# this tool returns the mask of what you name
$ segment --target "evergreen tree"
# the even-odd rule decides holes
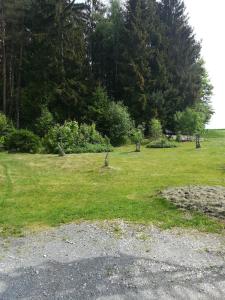
[[[103,13],[98,15],[99,20],[93,33],[93,71],[95,79],[102,85],[106,87],[108,94],[111,98],[120,99],[120,87],[121,83],[119,78],[123,47],[122,34],[124,29],[124,25],[123,14],[120,4],[119,0],[112,0],[108,11],[106,17]]]
[[[47,105],[54,114],[56,119],[61,122],[69,118],[81,118],[83,103],[85,99],[88,87],[88,74],[86,51],[86,46],[84,34],[85,28],[85,7],[80,4],[74,4],[74,1],[58,0],[47,1],[37,0],[32,6],[28,16],[27,23],[29,29],[31,33],[31,39],[27,49],[27,61],[25,78],[24,101],[24,112],[23,119],[25,124],[28,123],[30,118],[35,118],[39,117],[43,106]],[[33,115],[29,113],[31,106]]]
[[[158,5],[158,9],[163,31],[163,52],[166,57],[165,61],[168,79],[168,84],[164,88],[163,92],[165,100],[164,105],[166,124],[169,127],[174,127],[173,116],[176,111],[183,110],[187,107],[193,105],[198,100],[201,87],[201,73],[198,72],[198,61],[200,57],[200,45],[196,40],[192,29],[188,22],[188,18],[185,9],[184,2],[181,0],[162,0]]]
[[[123,52],[123,56],[122,71],[120,75],[120,79],[122,83],[122,87],[121,96],[125,103],[129,108],[132,115],[139,124],[143,120],[143,116],[145,113],[148,102],[151,83],[151,71],[149,63],[149,60],[151,48],[150,38],[151,16],[152,12],[151,1],[139,0],[129,0],[127,3],[125,19],[125,29],[123,39],[123,43],[124,47]]]
[[[117,119],[116,115],[128,118],[128,111],[137,125],[155,119],[160,120],[163,129],[175,129],[174,115],[178,112],[182,112],[190,108],[204,116],[204,123],[208,122],[213,112],[210,103],[212,88],[200,54],[200,46],[189,23],[183,0],[129,0],[122,6],[118,0],[112,0],[109,6],[102,4],[100,0],[88,0],[84,3],[77,3],[73,0],[5,0],[0,2],[0,109],[19,127],[37,130],[35,124],[47,122],[49,115],[56,122],[62,123],[69,119],[90,123],[95,121],[104,134],[109,132],[109,123],[105,118],[107,110],[112,107],[113,119]],[[108,96],[105,102],[104,92]],[[123,102],[122,107],[118,102]]]
[[[21,102],[21,96],[22,74],[24,58],[24,49],[26,44],[28,40],[28,32],[25,25],[25,16],[27,12],[29,1],[27,0],[8,0],[6,1],[1,1],[2,4],[1,9],[1,26],[2,48],[1,46],[2,54],[2,62],[3,86],[3,97],[2,95],[3,103],[3,111],[11,117],[14,117],[17,127],[19,127]]]

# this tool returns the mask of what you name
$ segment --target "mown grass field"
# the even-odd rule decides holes
[[[176,226],[194,228],[201,231],[220,232],[224,229],[224,223],[199,214],[182,212],[160,197],[159,191],[170,186],[195,185],[216,185],[225,186],[225,130],[207,132],[207,139],[200,150],[196,150],[193,143],[185,143],[174,149],[148,149],[142,147],[142,153],[135,153],[133,145],[117,148],[110,155],[110,162],[111,168],[107,169],[102,168],[105,154],[90,154],[68,155],[64,158],[53,155],[44,155],[14,154],[0,153],[0,231],[2,235],[15,234],[20,234],[22,229],[28,227],[41,227],[47,225],[51,226],[79,220],[90,220],[121,219],[142,223],[152,223],[165,228],[170,228]]]

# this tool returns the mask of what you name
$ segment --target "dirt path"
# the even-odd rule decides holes
[[[87,223],[66,225],[40,233],[27,236],[23,238],[16,238],[0,241],[0,300],[13,299],[102,299],[183,299],[225,299],[225,237],[216,235],[195,233],[197,232],[161,231],[153,227],[133,226],[121,222],[115,223]]]

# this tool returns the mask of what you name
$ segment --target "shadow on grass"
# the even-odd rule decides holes
[[[101,299],[132,299],[161,299],[161,297],[167,299],[196,299],[200,296],[205,299],[225,299],[225,283],[224,278],[225,270],[225,266],[203,267],[200,269],[193,267],[188,267],[176,264],[139,257],[131,256],[122,254],[118,257],[111,256],[88,258],[66,263],[54,261],[49,261],[43,264],[33,267],[18,268],[11,274],[0,274],[0,299]],[[201,289],[204,285],[205,289]]]

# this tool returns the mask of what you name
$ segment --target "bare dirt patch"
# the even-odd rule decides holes
[[[192,210],[207,214],[215,217],[225,219],[225,188],[218,186],[214,187],[210,186],[184,186],[186,187],[170,188],[163,191],[162,194],[165,198],[176,205],[177,207],[189,210]]]

